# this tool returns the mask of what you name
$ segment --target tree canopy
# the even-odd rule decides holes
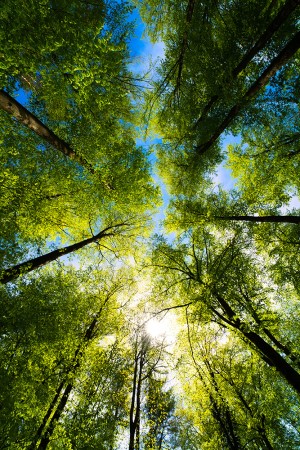
[[[0,176],[0,449],[17,450],[188,450],[297,449],[300,445],[300,313],[300,236],[299,171],[300,167],[299,80],[299,0],[200,1],[131,0],[3,0],[0,7],[0,157],[2,165]],[[164,53],[145,74],[134,58],[136,25],[132,17],[138,17],[138,28],[143,27],[147,39],[164,47]],[[222,169],[231,173],[230,189],[217,181]],[[155,335],[152,321],[167,321],[167,329]],[[153,135],[153,145],[137,143]],[[165,219],[159,225],[157,216],[163,214]],[[161,193],[160,185],[166,187],[167,195]]]

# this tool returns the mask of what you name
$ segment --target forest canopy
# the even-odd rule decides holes
[[[300,212],[299,193],[300,155],[299,0],[148,0],[2,0],[0,7],[0,231],[0,450],[187,450],[298,449],[300,445]],[[140,38],[161,46],[165,52],[146,69],[137,42]],[[166,330],[154,334],[154,325],[166,323]],[[227,174],[227,185],[217,182],[222,170]]]

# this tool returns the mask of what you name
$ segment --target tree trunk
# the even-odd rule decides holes
[[[236,79],[239,74],[244,70],[256,54],[265,47],[267,43],[278,29],[283,24],[296,8],[299,4],[299,0],[289,0],[282,7],[269,25],[265,31],[251,48],[244,56],[240,62],[231,73],[231,79]],[[220,97],[219,95],[214,95],[208,102],[204,108],[200,117],[196,122],[195,127],[196,127],[204,120],[214,104],[218,101]]]
[[[129,430],[130,434],[129,441],[129,450],[134,450],[134,444],[136,428],[136,423],[134,415],[136,398],[137,383],[138,371],[138,353],[135,358],[133,382],[131,401],[130,414],[130,423]]]
[[[265,427],[265,417],[262,413],[261,418],[261,425],[258,426],[258,431],[267,449],[268,450],[274,450],[274,449],[270,441],[269,441]]]
[[[28,450],[33,450],[35,449],[37,444],[42,437],[43,433],[43,432],[50,417],[53,412],[54,409],[58,399],[64,387],[66,381],[62,381],[57,389],[55,394],[44,417],[40,426],[38,429],[34,439],[30,445],[29,444]]]
[[[142,380],[142,376],[144,361],[144,356],[143,351],[140,356],[139,374],[137,388],[137,392],[136,411],[136,415],[135,419],[136,425],[136,429],[135,450],[139,450],[140,446],[140,423],[141,417],[140,419],[141,413],[141,396]]]
[[[46,431],[43,436],[37,449],[38,450],[44,450],[46,449],[48,445],[56,425],[56,423],[60,418],[67,402],[70,394],[73,388],[73,384],[69,383],[65,389],[65,390],[62,396],[54,414],[51,419]]]
[[[284,352],[286,356],[288,356],[292,362],[299,367],[299,361],[290,348],[289,348],[284,344],[281,343],[268,328],[264,327],[261,328],[261,329],[270,340],[277,348],[278,349]],[[261,327],[262,323],[262,322],[258,315],[254,309],[254,308],[250,307],[250,311],[251,315],[257,324]],[[246,299],[248,303],[250,301],[247,297]]]
[[[130,416],[130,429],[129,450],[139,450],[140,438],[140,423],[141,397],[142,381],[143,381],[142,377],[144,365],[144,360],[145,354],[142,349],[135,355],[134,369],[133,386],[131,399]]]
[[[46,448],[48,444],[55,427],[55,423],[60,417],[66,404],[69,395],[72,389],[72,385],[68,384],[62,396],[58,406],[56,406],[62,391],[66,384],[66,379],[71,372],[75,372],[80,366],[80,359],[82,355],[84,345],[93,338],[94,332],[98,323],[98,320],[101,314],[103,306],[103,304],[100,309],[86,330],[82,341],[75,351],[72,362],[64,375],[64,380],[60,383],[38,430],[34,439],[28,448],[28,450],[34,450],[40,440],[40,444],[38,450]],[[46,426],[51,416],[52,417],[48,426]],[[108,296],[104,304],[105,304],[109,298]]]
[[[271,443],[268,438],[266,429],[265,424],[265,416],[262,414],[260,414],[259,417],[261,424],[257,426],[257,429],[253,429],[258,432],[260,438],[261,438],[265,445],[268,450],[274,450],[274,449]],[[241,392],[236,386],[233,380],[227,380],[226,378],[226,381],[229,385],[233,387],[235,393],[242,404],[245,410],[249,413],[252,418],[253,419],[257,419],[257,417],[253,412],[250,406],[244,397]]]
[[[198,154],[201,155],[205,153],[217,140],[220,136],[241,111],[246,104],[259,92],[259,90],[265,86],[273,75],[296,53],[300,46],[300,30],[283,49],[276,58],[275,57],[259,78],[255,81],[238,103],[233,106],[221,124],[216,129],[210,139],[206,142],[197,146],[195,149]]]
[[[266,328],[262,328],[262,330],[279,350],[283,351],[290,359],[293,363],[299,367],[299,361],[297,357],[294,354],[287,346],[283,344],[275,337],[271,331]]]
[[[181,49],[180,54],[178,60],[178,71],[176,83],[175,88],[175,93],[179,91],[180,89],[181,80],[184,61],[185,54],[188,47],[188,30],[190,26],[192,19],[195,6],[196,0],[189,0],[186,11],[186,27],[184,32],[183,39],[181,45]]]
[[[96,235],[90,238],[88,238],[77,243],[58,249],[41,256],[32,259],[14,266],[8,269],[2,271],[0,277],[0,283],[4,284],[20,276],[28,273],[53,261],[64,255],[69,254],[101,239],[105,237],[113,236],[115,232],[107,232],[117,227],[121,227],[126,225],[125,223],[121,223],[107,228],[103,230]]]
[[[195,358],[190,333],[190,329],[187,310],[186,311],[186,318],[188,338],[189,345],[192,358],[194,365],[200,380],[201,380],[209,396],[211,404],[211,411],[212,415],[219,425],[221,435],[222,435],[230,450],[240,450],[241,447],[239,439],[235,432],[235,429],[228,404],[221,393],[213,371],[207,359],[203,361],[208,371],[210,380],[210,386],[208,386],[201,372],[200,367]],[[213,394],[211,387],[212,386],[218,399]]]
[[[91,173],[95,173],[93,166],[85,159],[76,153],[74,149],[70,145],[60,138],[53,132],[33,114],[7,93],[3,90],[0,90],[0,108],[16,118],[21,123],[33,131],[43,139],[52,145],[56,149],[66,156],[85,168]]]
[[[280,27],[294,11],[299,5],[300,1],[298,0],[288,0],[282,7],[272,21],[268,26],[265,31],[250,50],[246,54],[238,65],[232,72],[232,77],[235,78],[245,69],[248,64],[259,51],[264,48],[267,43],[277,31]]]
[[[218,410],[216,417],[216,419],[218,415],[219,424],[222,432],[226,440],[228,446],[230,450],[241,450],[242,448],[239,437],[236,432],[236,424],[234,418],[231,413],[230,409],[226,400],[220,391],[219,386],[216,380],[215,375],[208,361],[209,360],[203,360],[206,366],[210,377],[212,386],[213,386],[218,398],[217,402],[214,398],[215,405],[214,406],[215,413]]]
[[[271,366],[274,366],[276,369],[296,391],[300,394],[300,374],[269,344],[259,335],[252,331],[248,331],[248,325],[240,320],[225,299],[217,293],[214,293],[215,296],[226,315],[228,320],[225,319],[226,323],[230,323],[232,327],[240,331],[254,346],[264,358],[267,363]]]
[[[216,219],[222,220],[227,221],[225,220],[238,221],[258,222],[261,223],[291,223],[300,224],[300,216],[289,215],[285,216],[278,216],[274,215],[266,216],[258,216],[238,215],[234,215],[232,216],[215,216]]]
[[[261,353],[265,355],[270,362],[283,377],[287,380],[290,385],[294,387],[296,391],[300,394],[300,374],[291,366],[285,360],[279,353],[259,335],[257,333],[250,331],[243,331],[241,330],[244,336],[255,345],[255,346]]]

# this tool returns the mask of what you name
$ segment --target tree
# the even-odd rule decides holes
[[[210,402],[210,409],[212,415],[218,424],[220,431],[221,439],[229,449],[238,449],[242,448],[241,444],[241,440],[237,430],[237,422],[233,412],[230,408],[226,399],[223,395],[216,379],[215,373],[208,359],[204,357],[203,359],[205,370],[204,374],[202,369],[195,359],[194,352],[191,340],[188,316],[187,314],[188,341],[189,339],[190,350],[195,367],[197,371],[197,374],[204,386],[204,388],[207,392]]]
[[[71,159],[76,161],[82,166],[88,169],[92,173],[96,172],[95,171],[88,162],[75,153],[75,151],[65,142],[57,136],[46,126],[36,117],[32,114],[24,107],[7,93],[1,89],[0,94],[0,106],[3,110],[12,115],[21,123],[29,128],[49,143],[58,150]]]
[[[6,283],[18,277],[18,276],[26,274],[44,265],[56,260],[60,257],[74,252],[92,243],[97,243],[104,238],[109,237],[115,236],[118,232],[118,227],[125,227],[130,224],[124,223],[120,223],[112,226],[108,227],[95,235],[78,243],[65,247],[55,250],[49,253],[19,264],[4,271],[0,278],[0,283]]]
[[[153,378],[155,373],[159,373],[162,362],[163,344],[155,345],[151,342],[151,338],[150,338],[143,329],[137,331],[133,344],[134,357],[133,366],[133,375],[129,420],[129,450],[139,450],[141,443],[141,428],[142,414],[143,398],[145,394],[146,386],[150,387]]]
[[[160,450],[163,448],[172,448],[172,441],[178,433],[178,426],[175,414],[176,398],[171,388],[167,389],[167,379],[160,379],[153,376],[149,378],[146,390],[147,394],[145,406],[146,424],[148,431],[144,438],[144,444],[145,448],[148,448]]]
[[[147,7],[141,7],[142,14],[153,37],[157,34],[163,39],[166,47],[165,58],[158,69],[160,77],[155,82],[154,94],[148,94],[148,110],[153,112],[153,126],[157,128],[162,135],[163,143],[159,152],[159,164],[164,178],[170,181],[170,189],[177,187],[178,194],[183,194],[190,188],[189,181],[193,179],[194,186],[202,182],[201,177],[214,169],[224,157],[220,147],[220,137],[229,132],[240,133],[249,122],[249,116],[255,118],[253,111],[260,110],[260,116],[264,115],[264,121],[268,121],[267,108],[262,106],[271,85],[278,84],[277,79],[281,77],[287,90],[292,89],[295,84],[290,71],[297,67],[298,34],[296,24],[299,7],[298,2],[263,2],[256,1],[244,3],[208,2],[200,5],[193,2],[178,3],[162,6],[160,1],[154,1]],[[276,101],[270,94],[269,98],[274,106],[284,98],[277,89]],[[157,15],[157,20],[153,24],[153,18]],[[162,15],[156,14],[157,9]]]
[[[117,308],[117,297],[124,288],[125,279],[121,272],[113,276],[104,270],[100,273],[95,271],[84,274],[68,268],[54,272],[40,274],[39,281],[34,280],[18,286],[18,292],[3,291],[1,349],[2,358],[1,377],[7,386],[2,392],[2,409],[1,413],[2,437],[2,448],[51,448],[51,443],[57,429],[62,429],[61,446],[66,445],[74,437],[68,435],[67,430],[73,418],[72,406],[79,400],[82,417],[89,414],[90,403],[85,401],[88,392],[96,389],[97,383],[107,383],[105,396],[103,391],[95,400],[95,404],[99,410],[99,421],[105,421],[106,407],[113,389],[126,393],[126,358],[122,356],[121,347],[118,343],[118,329],[123,320]],[[122,414],[124,404],[116,401],[116,405],[111,408],[108,417],[114,417],[118,408],[115,420],[116,428]],[[117,438],[117,429],[113,433],[105,432],[110,443]],[[78,442],[87,440],[87,436],[81,430]],[[78,417],[74,422],[79,430],[82,425]],[[112,340],[105,344],[105,336],[113,336]],[[14,419],[10,418],[11,409],[16,412]],[[108,380],[107,376],[113,373],[117,376]],[[70,412],[66,413],[67,406]]]
[[[189,342],[190,352],[184,351],[181,361],[181,374],[185,391],[186,408],[190,410],[199,431],[198,438],[198,447],[212,449],[218,446],[226,448],[264,448],[268,449],[285,447],[287,441],[292,448],[296,447],[299,436],[296,430],[298,426],[294,421],[294,415],[291,411],[288,400],[280,403],[280,412],[273,403],[278,404],[278,399],[288,396],[287,392],[283,393],[285,387],[274,377],[274,373],[260,363],[259,358],[256,354],[246,349],[245,345],[227,332],[222,328],[212,324],[200,325],[189,307],[186,312],[186,325],[181,334],[182,350],[186,345],[186,338]],[[286,417],[282,422],[278,417]]]
[[[172,1],[154,0],[113,1],[67,0],[4,0],[1,8],[0,53],[0,157],[2,168],[0,175],[0,293],[0,450],[85,450],[93,448],[111,450],[128,444],[129,449],[201,450],[230,449],[296,449],[300,446],[299,399],[300,386],[299,319],[300,267],[299,250],[299,209],[295,200],[299,190],[299,0]],[[133,47],[133,4],[137,5],[152,41],[163,40],[165,56],[148,75],[147,86],[139,86],[140,76],[131,74]],[[165,222],[165,235],[148,238],[152,231],[151,217],[159,203],[159,190],[153,183],[152,172],[157,169],[171,196]],[[173,343],[149,337],[144,325],[151,315],[161,316],[172,312],[177,319]],[[215,186],[219,163],[231,168],[237,184],[230,192]],[[160,133],[155,155],[135,141],[143,130]],[[237,144],[221,147],[225,135],[230,144],[232,133]]]
[[[169,216],[165,223],[171,227],[181,226],[183,230],[189,225],[211,222],[217,226],[229,228],[233,226],[232,222],[245,222],[240,225],[248,225],[247,222],[260,224],[265,223],[274,224],[293,224],[298,225],[300,220],[296,209],[293,214],[284,215],[280,214],[280,202],[277,205],[265,203],[251,202],[247,197],[245,198],[238,190],[226,191],[220,185],[217,190],[211,183],[208,187],[201,187],[196,195],[186,196],[182,198],[175,196],[171,199],[168,212]]]
[[[242,134],[242,140],[240,144],[229,147],[229,157],[228,166],[233,171],[233,175],[237,180],[237,186],[249,203],[271,203],[288,204],[293,195],[299,195],[299,181],[296,175],[299,164],[299,129],[297,97],[298,85],[288,88],[278,80],[280,85],[270,90],[282,89],[282,100],[272,107],[268,107],[268,121],[262,120],[253,127],[244,127]],[[265,102],[269,104],[269,96],[265,95]]]
[[[70,236],[73,242],[83,240],[89,235],[91,226],[99,228],[99,208],[102,225],[110,216],[126,216],[147,211],[157,202],[157,196],[150,176],[147,152],[135,145],[135,115],[132,100],[136,90],[134,80],[127,67],[128,57],[127,37],[131,29],[127,16],[130,11],[129,5],[111,2],[102,2],[97,5],[75,0],[71,2],[32,2],[22,9],[20,2],[12,0],[6,4],[2,11],[4,34],[0,36],[3,50],[11,57],[2,64],[1,106],[28,126],[26,128],[1,112],[1,125],[3,136],[1,160],[5,168],[2,174],[1,194],[3,199],[1,211],[1,221],[4,231],[1,237],[1,246],[6,253],[2,261],[4,269],[23,260],[29,248],[37,254],[46,252],[49,241]],[[20,30],[30,29],[25,34],[27,39],[20,42]],[[9,25],[14,8],[18,13],[14,16],[13,25]],[[20,103],[14,98],[18,95],[22,97]],[[15,26],[19,31],[14,34]]]
[[[276,317],[276,313],[270,307],[269,300],[261,300],[262,291],[266,295],[268,290],[258,283],[257,270],[253,264],[252,256],[248,256],[249,245],[241,233],[222,240],[220,236],[216,238],[213,233],[203,230],[201,234],[194,233],[190,236],[186,235],[184,239],[192,239],[189,243],[179,241],[177,246],[173,247],[162,240],[158,244],[153,265],[166,273],[167,292],[175,286],[182,288],[182,297],[188,300],[182,306],[194,305],[201,319],[215,321],[238,335],[248,343],[250,347],[255,348],[261,358],[278,371],[295,390],[299,393],[299,374],[287,360],[281,355],[282,345],[272,334],[268,329],[263,327],[264,314]],[[173,290],[174,301],[176,295]],[[267,342],[270,337],[272,343]],[[247,275],[244,271],[247,266]]]
[[[128,359],[129,355],[124,350],[122,343],[117,340],[106,348],[93,349],[89,354],[82,369],[85,374],[80,385],[75,386],[74,397],[68,405],[68,412],[64,416],[62,426],[56,430],[56,436],[64,430],[67,438],[62,443],[62,449],[68,440],[74,448],[83,449],[90,446],[106,449],[116,448],[118,440],[127,425],[128,409],[127,396],[131,374]]]
[[[267,85],[271,77],[278,71],[289,61],[299,49],[299,40],[300,34],[296,33],[293,37],[277,56],[272,60],[270,64],[253,84],[249,88],[239,102],[232,107],[223,121],[215,130],[212,136],[205,142],[199,145],[196,150],[201,154],[208,150],[212,146],[240,112],[246,103],[252,99],[257,93],[261,89]]]

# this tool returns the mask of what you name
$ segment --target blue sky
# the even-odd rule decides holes
[[[145,28],[136,9],[132,14],[131,18],[136,21],[136,30],[135,35],[130,41],[131,55],[134,60],[130,67],[133,72],[138,75],[146,73],[149,68],[150,64],[158,63],[164,56],[164,44],[160,42],[153,44],[145,34]],[[216,169],[213,179],[215,186],[221,185],[223,189],[229,190],[234,188],[236,180],[231,175],[231,170],[226,168],[226,158]],[[161,228],[159,224],[164,218],[164,212],[168,204],[169,197],[165,185],[155,172],[153,174],[154,181],[160,186],[162,192],[163,204],[154,219],[156,223],[155,232],[162,232]],[[240,142],[239,136],[236,137],[227,132],[223,138],[223,149],[226,151],[228,144],[235,144]],[[141,138],[137,140],[137,144],[148,148],[152,145],[159,142],[159,136],[155,139],[148,139],[145,141]],[[292,197],[290,204],[282,209],[282,215],[290,209],[294,207],[300,208],[299,198]],[[153,71],[150,75],[154,75]],[[154,156],[153,161],[156,161]]]
[[[152,43],[145,33],[145,28],[136,9],[132,13],[129,20],[135,21],[135,32],[129,43],[132,62],[129,69],[137,76],[142,76],[149,71],[149,67],[154,64],[158,64],[164,58],[164,45],[162,42]],[[153,179],[160,187],[162,194],[163,203],[158,212],[154,217],[155,223],[155,232],[161,232],[160,222],[164,219],[164,213],[168,204],[169,198],[166,187],[161,179],[153,169]],[[226,160],[217,167],[213,180],[216,186],[220,185],[225,189],[229,190],[234,187],[235,181],[231,176],[231,171],[225,167]],[[155,139],[151,139],[143,140],[142,137],[137,139],[137,144],[147,148],[159,142],[160,140],[158,135]],[[237,137],[233,137],[230,133],[223,139],[223,147],[225,151],[228,144],[236,143],[241,140]],[[26,94],[22,89],[18,93],[18,100],[23,104],[26,100]],[[296,198],[292,198],[290,207],[299,207],[300,205]],[[155,163],[155,155],[150,159]],[[154,71],[148,75],[153,77]],[[147,84],[143,85],[147,88]]]
[[[160,42],[153,44],[145,33],[145,28],[141,20],[137,11],[135,10],[132,14],[131,19],[135,21],[136,25],[136,29],[134,37],[131,39],[130,43],[131,57],[133,58],[133,62],[130,67],[134,74],[141,75],[145,74],[148,71],[151,64],[158,63],[164,56],[164,44]],[[160,222],[165,218],[164,212],[168,206],[169,196],[166,187],[160,177],[156,174],[154,169],[153,176],[154,180],[160,187],[162,194],[163,204],[154,218],[156,224],[155,229],[156,233],[161,232]],[[231,176],[231,171],[225,167],[226,161],[225,161],[217,167],[215,176],[212,178],[216,185],[222,185],[222,187],[228,190],[233,188],[235,181]],[[160,142],[159,135],[157,138],[144,140],[141,138],[137,139],[137,145],[140,145],[148,149],[152,145]],[[230,135],[225,136],[223,144],[224,149],[230,144],[239,142],[241,140],[235,137],[230,134]],[[155,157],[153,157],[153,162],[155,161]],[[149,75],[154,75],[153,72]]]
[[[133,73],[138,74],[144,74],[149,68],[149,61],[155,62],[164,57],[164,45],[161,41],[154,44],[150,42],[150,38],[145,35],[145,27],[140,18],[138,11],[135,9],[131,15],[129,20],[133,20],[136,24],[134,36],[130,40],[130,55],[133,60],[132,64],[130,65],[130,69]]]

